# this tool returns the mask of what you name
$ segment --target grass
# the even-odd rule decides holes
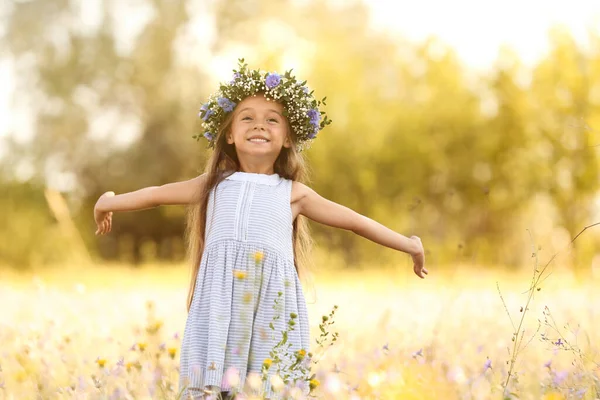
[[[519,316],[527,301],[531,274],[461,267],[440,271],[431,266],[431,276],[423,282],[411,274],[407,265],[400,268],[349,271],[339,270],[324,271],[314,276],[314,285],[305,288],[314,342],[319,335],[321,316],[329,313],[334,304],[339,306],[335,316],[335,328],[340,337],[320,360],[315,371],[320,384],[314,394],[322,398],[443,399],[489,399],[518,396],[522,399],[596,398],[600,376],[598,346],[600,335],[597,329],[600,306],[597,280],[579,283],[566,272],[555,271],[534,295],[521,327],[526,345],[511,368],[514,330],[505,312]],[[176,398],[179,345],[185,321],[188,271],[183,265],[151,265],[136,269],[122,265],[106,265],[86,269],[68,266],[23,273],[0,271],[0,369],[0,398],[79,398],[86,394],[90,398],[124,398],[127,392],[137,398]],[[502,387],[510,376],[510,391]],[[497,283],[502,289],[503,303],[498,294]]]

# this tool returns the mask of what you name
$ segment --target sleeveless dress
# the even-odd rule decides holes
[[[182,398],[186,399],[202,393],[202,389],[215,386],[226,392],[233,389],[224,377],[225,372],[232,366],[239,372],[240,382],[236,389],[241,390],[249,372],[260,373],[265,359],[269,358],[273,346],[280,341],[292,313],[297,314],[294,329],[287,335],[291,353],[303,349],[309,353],[309,326],[306,302],[294,264],[292,232],[293,217],[290,204],[292,182],[277,175],[235,172],[216,186],[209,195],[206,224],[205,246],[182,341],[180,361],[180,388],[184,389]],[[268,378],[263,384],[266,397],[274,397]],[[186,388],[200,388],[198,392]],[[279,306],[274,308],[277,297]],[[270,328],[272,322],[275,329]]]

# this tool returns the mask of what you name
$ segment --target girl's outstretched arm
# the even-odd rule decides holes
[[[422,278],[428,273],[424,266],[424,250],[420,238],[413,236],[409,238],[394,231],[377,222],[346,207],[324,198],[305,185],[294,181],[292,193],[292,207],[296,212],[314,221],[333,227],[349,230],[374,242],[384,246],[410,254],[413,260],[415,273]]]
[[[94,217],[98,228],[95,234],[105,234],[111,231],[112,225],[112,215],[114,211],[133,211],[156,207],[162,205],[183,205],[192,203],[198,200],[203,185],[205,181],[205,174],[186,181],[171,183],[160,186],[156,186],[148,187],[132,192],[116,195],[112,192],[105,192],[98,200],[94,209]]]

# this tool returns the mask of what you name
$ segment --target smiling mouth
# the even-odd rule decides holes
[[[254,136],[246,140],[250,141],[248,142],[257,143],[268,143],[269,141],[269,140],[261,136]]]

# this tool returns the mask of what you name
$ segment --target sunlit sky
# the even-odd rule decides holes
[[[587,32],[591,29],[600,34],[600,0],[504,0],[500,1],[468,0],[445,1],[441,0],[398,1],[384,0],[365,0],[371,9],[373,25],[378,29],[385,29],[391,34],[418,41],[434,34],[453,47],[466,65],[476,70],[483,70],[495,61],[500,46],[505,44],[514,49],[526,64],[531,64],[545,55],[548,47],[548,31],[551,26],[559,24],[565,26],[583,46],[587,45]],[[11,131],[20,131],[19,136],[25,133],[28,117],[27,113],[17,112],[11,105],[11,98],[14,91],[13,70],[10,62],[0,60],[0,137]],[[219,67],[223,64],[231,63],[227,68],[228,74],[235,60],[225,60],[215,63],[214,67]]]

